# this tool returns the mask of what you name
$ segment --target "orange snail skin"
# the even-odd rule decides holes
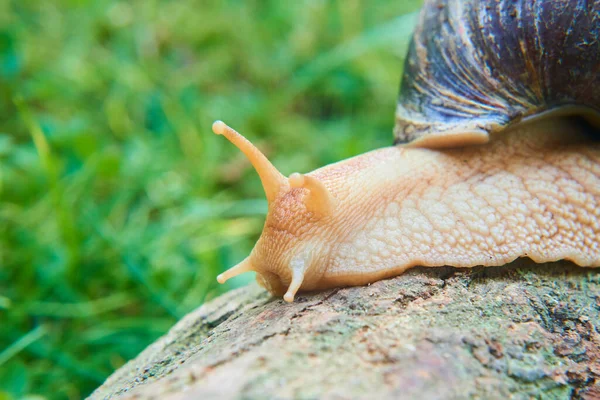
[[[295,173],[286,178],[244,137],[219,120],[213,124],[213,132],[224,136],[246,155],[259,175],[269,204],[263,232],[250,255],[239,264],[218,276],[220,284],[243,272],[256,271],[258,282],[273,294],[291,303],[299,290],[310,291],[342,286],[362,285],[399,274],[414,266],[452,266],[461,268],[503,265],[523,256],[540,263],[565,259],[583,267],[600,267],[600,144],[589,135],[588,127],[564,117],[551,117],[534,122],[515,125],[494,136],[486,144],[450,149],[424,149],[408,145],[382,148],[303,174]]]

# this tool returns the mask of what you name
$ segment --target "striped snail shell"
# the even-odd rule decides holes
[[[404,71],[396,114],[395,143],[411,143],[420,147],[444,147],[488,142],[490,135],[518,122],[545,115],[574,114],[583,116],[595,125],[600,126],[600,1],[560,0],[489,1],[477,0],[434,0],[425,4],[410,47]]]

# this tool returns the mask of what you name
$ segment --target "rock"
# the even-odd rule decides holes
[[[345,288],[298,296],[292,305],[271,297],[255,284],[223,295],[186,316],[170,332],[116,372],[91,395],[90,399],[305,398],[409,398],[428,399],[466,398],[487,399],[572,398],[595,399],[600,392],[600,274],[594,269],[576,267],[567,262],[536,264],[528,260],[520,260],[507,266],[466,270],[448,268],[416,268],[401,276],[362,287]]]

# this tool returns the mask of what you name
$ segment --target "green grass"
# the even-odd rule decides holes
[[[16,0],[0,2],[0,400],[36,395],[56,399],[80,399],[100,384],[111,372],[136,355],[186,313],[230,288],[247,283],[253,276],[239,277],[220,287],[215,283],[216,274],[246,257],[260,233],[267,207],[259,180],[240,153],[223,138],[212,134],[209,127],[216,118],[226,121],[263,149],[282,173],[304,172],[390,143],[396,94],[407,44],[420,1],[355,0],[333,1],[219,1],[199,0],[157,1]]]

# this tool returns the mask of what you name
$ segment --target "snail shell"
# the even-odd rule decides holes
[[[600,125],[600,1],[557,0],[553,1],[531,0],[520,1],[506,0],[434,0],[425,3],[408,53],[396,113],[395,140],[397,144],[410,142],[420,147],[441,147],[482,143],[487,142],[491,133],[503,130],[509,125],[534,117],[550,114],[580,114],[596,126]]]

